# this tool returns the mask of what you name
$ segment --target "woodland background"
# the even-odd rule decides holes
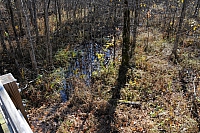
[[[200,14],[199,12],[200,0],[105,0],[33,0],[0,0],[0,74],[12,73],[20,84],[21,93],[33,131],[38,132],[98,132],[103,133],[114,132],[199,132],[200,120],[199,116],[200,94],[199,78],[200,34]]]

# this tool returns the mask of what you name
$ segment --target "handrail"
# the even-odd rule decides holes
[[[2,116],[6,117],[3,119],[5,119],[9,129],[11,133],[33,133],[30,127],[27,122],[23,117],[23,115],[20,115],[20,114],[13,103],[5,89],[3,85],[0,80],[0,101],[1,105],[0,105],[4,115]]]

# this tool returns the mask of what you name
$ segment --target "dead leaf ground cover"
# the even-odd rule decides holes
[[[183,56],[188,53],[188,48],[180,48],[180,55],[182,62],[176,65],[169,61],[168,58],[174,44],[162,39],[162,35],[158,29],[151,29],[150,38],[148,41],[148,52],[144,52],[145,41],[147,34],[142,33],[138,34],[137,43],[137,47],[135,51],[135,68],[130,68],[127,75],[128,79],[124,88],[121,89],[121,101],[128,102],[139,102],[141,106],[137,108],[129,104],[118,102],[115,107],[108,102],[111,97],[111,90],[114,86],[117,78],[120,56],[120,51],[118,51],[118,57],[116,57],[116,66],[107,68],[109,71],[102,71],[101,76],[95,77],[93,83],[90,87],[86,86],[83,80],[73,77],[73,86],[74,90],[69,100],[64,103],[61,102],[59,94],[56,90],[49,90],[49,93],[42,93],[41,96],[44,102],[36,107],[31,106],[27,107],[29,118],[33,131],[39,133],[55,133],[53,132],[62,133],[87,133],[85,132],[92,133],[97,132],[101,133],[112,132],[128,133],[137,132],[157,133],[162,132],[176,132],[195,133],[199,131],[198,117],[194,117],[194,100],[190,97],[193,93],[192,89],[187,82],[187,93],[183,92],[182,88],[183,86],[180,80],[180,73],[183,68],[190,68],[198,74],[198,61],[195,59],[188,56]],[[195,53],[191,53],[195,57],[199,50],[197,48]],[[198,94],[197,95],[196,103],[199,105]],[[197,114],[200,106],[197,106]],[[197,94],[199,92],[197,84]],[[29,99],[33,101],[38,99]],[[42,81],[43,85],[47,84]]]

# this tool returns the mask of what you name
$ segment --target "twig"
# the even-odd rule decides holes
[[[194,95],[196,98],[196,88],[195,83],[196,77],[195,75],[193,82]]]
[[[119,100],[118,102],[121,104],[125,104],[133,106],[135,108],[140,108],[141,107],[141,103],[139,102],[135,102],[129,101]]]

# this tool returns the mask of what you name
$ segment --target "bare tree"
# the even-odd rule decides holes
[[[119,69],[118,80],[117,78],[118,83],[117,86],[113,92],[112,98],[115,99],[119,99],[120,97],[120,89],[125,85],[126,81],[126,74],[128,70],[130,57],[130,52],[129,54],[130,50],[130,11],[128,5],[128,1],[126,0],[124,2],[124,19],[123,36],[122,53],[122,61]]]
[[[3,51],[7,51],[6,52],[8,51],[4,40],[5,40],[3,31],[1,22],[0,25],[0,39],[1,45],[3,49]]]
[[[175,18],[178,7],[178,2],[174,3],[176,4],[175,8],[173,12],[172,23],[170,20],[169,25],[168,39],[169,39],[170,33],[171,31],[174,36],[175,29],[174,31],[174,28]]]
[[[50,36],[49,21],[48,12],[50,1],[51,0],[43,0],[43,5],[44,3],[43,7],[44,5],[44,14],[45,28],[46,42],[45,41],[46,45],[46,59],[49,64],[52,65],[53,61],[52,60],[52,46],[50,42]]]
[[[35,72],[37,72],[37,64],[35,54],[34,44],[32,38],[31,31],[29,30],[31,30],[30,26],[30,22],[27,15],[27,5],[23,4],[26,3],[22,1],[24,0],[21,0],[21,4],[23,12],[25,17],[26,29],[26,34],[29,46],[29,52],[32,64],[32,67]]]
[[[17,17],[19,25],[18,25],[20,32],[19,31],[19,36],[23,36],[25,34],[23,28],[22,16],[21,7],[20,0],[14,0],[16,9],[17,11]]]
[[[184,0],[182,7],[181,13],[179,21],[178,29],[176,34],[176,38],[174,44],[174,46],[172,52],[170,56],[170,60],[172,60],[176,63],[178,59],[177,51],[179,42],[179,39],[181,35],[181,32],[183,21],[185,17],[186,8],[187,4],[188,1],[186,0]],[[174,59],[173,57],[174,54]]]
[[[194,16],[197,17],[199,13],[200,4],[200,0],[198,0],[197,4],[195,9]]]
[[[56,17],[58,14],[58,28],[61,24],[61,0],[55,0],[55,5],[56,9],[55,7],[56,11]]]
[[[36,45],[39,41],[39,33],[38,29],[37,16],[37,11],[36,4],[36,0],[32,0],[33,16],[33,24],[36,36]]]
[[[124,18],[124,22],[123,35],[123,40],[122,55],[122,64],[127,67],[128,67],[130,58],[129,54],[130,46],[130,10],[128,8],[128,1],[126,0],[125,1],[124,5],[125,4]]]
[[[2,24],[2,30],[4,31],[4,35],[6,33],[7,34],[6,37],[3,36],[4,41],[7,40],[9,45],[9,51],[15,55],[15,59],[17,59],[17,55],[15,53],[15,47],[14,49],[11,43],[10,34],[8,30],[7,26],[4,20],[4,18],[3,20],[0,16]]]
[[[22,56],[22,54],[19,40],[17,33],[16,27],[15,26],[14,15],[12,7],[11,2],[10,0],[7,0],[6,5],[6,6],[9,11],[10,16],[11,18],[11,22],[14,34],[17,45],[17,50],[18,54]]]
[[[131,46],[131,50],[130,53],[131,51],[130,55],[131,59],[135,58],[133,57],[133,53],[135,49],[136,45],[137,31],[137,29],[139,21],[139,7],[140,3],[139,0],[135,0],[135,13],[134,17],[135,15],[134,21],[134,25],[133,30],[132,34],[133,32],[132,37],[133,35],[132,39],[133,38]]]
[[[18,57],[15,51],[15,47],[14,49],[11,43],[11,40],[9,34],[9,30],[8,32],[7,26],[4,21],[4,20],[0,15],[0,21],[1,19],[0,26],[0,30],[1,28],[0,32],[1,36],[0,34],[1,44],[3,47],[3,49],[8,56],[9,57],[9,61],[10,59],[14,61],[16,70],[18,71],[16,72],[20,74],[20,67],[18,62],[18,58],[16,57]],[[8,46],[6,46],[5,40],[6,40],[3,34],[7,33],[5,34],[7,34],[6,37],[8,41],[9,46],[9,48],[7,48]]]
[[[35,0],[29,0],[28,3],[28,8],[30,13],[31,23],[33,24],[34,30],[36,37],[36,45],[39,41],[39,34],[38,30],[37,17],[36,2]]]

